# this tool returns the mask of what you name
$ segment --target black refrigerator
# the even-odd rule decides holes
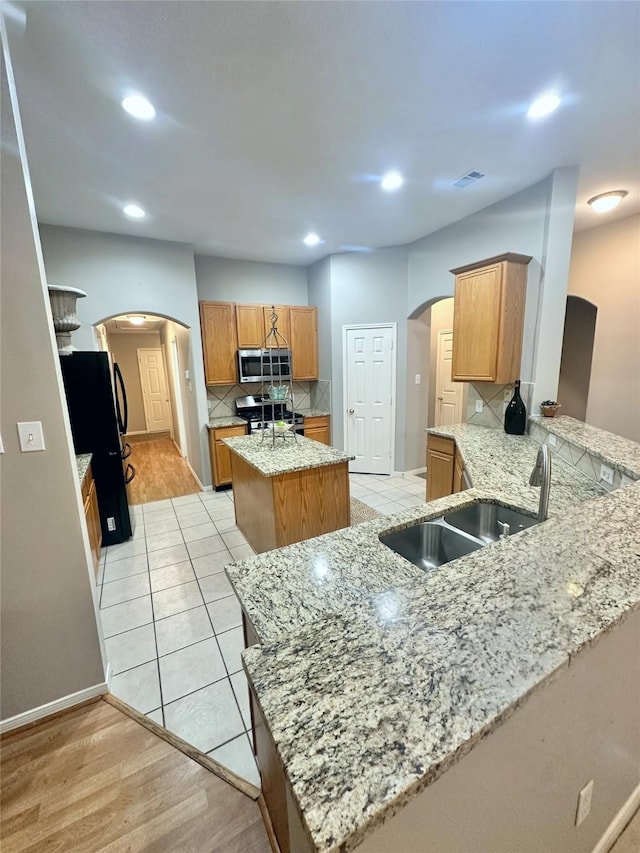
[[[112,366],[109,352],[77,352],[60,357],[60,361],[76,454],[93,453],[91,467],[95,484],[102,529],[103,545],[113,545],[129,539],[132,534],[127,492],[127,487],[135,475],[135,468],[126,460],[131,452],[130,445],[123,440],[127,429],[127,412],[126,391],[117,363]]]

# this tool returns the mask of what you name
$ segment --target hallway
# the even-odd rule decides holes
[[[134,505],[194,494],[201,491],[186,461],[179,453],[168,433],[154,433],[138,436],[126,436],[131,446],[131,453],[127,461],[134,466],[136,473],[129,487],[129,504]]]

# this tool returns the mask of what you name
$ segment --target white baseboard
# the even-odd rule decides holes
[[[0,735],[4,733],[29,724],[92,699],[103,695],[109,692],[110,668],[108,665],[107,672],[107,681],[66,696],[4,720],[0,721]]]
[[[607,853],[616,841],[635,812],[640,806],[640,784],[638,784],[606,830],[594,849],[592,853]]]
[[[187,458],[185,456],[185,461],[194,478],[202,491],[212,491],[212,485],[207,486],[203,485],[198,476],[190,464]]]
[[[139,430],[137,431],[128,431],[125,436],[131,436],[136,435],[149,434],[147,430]]]
[[[417,475],[426,472],[426,467],[422,467],[418,468],[401,472],[401,476],[403,474]]]

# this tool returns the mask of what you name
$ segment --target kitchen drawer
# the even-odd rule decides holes
[[[453,456],[455,451],[455,442],[453,439],[431,434],[428,434],[428,449],[441,453]]]

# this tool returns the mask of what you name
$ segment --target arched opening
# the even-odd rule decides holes
[[[597,314],[597,306],[580,297],[569,295],[567,299],[558,391],[558,401],[562,404],[561,414],[570,416],[582,421],[586,419]]]
[[[191,348],[189,328],[175,319],[149,312],[133,311],[105,318],[94,326],[98,348],[109,352],[114,363],[118,364],[123,382],[116,392],[121,396],[126,395],[127,420],[124,437],[131,454],[130,461],[135,471],[129,490],[129,502],[134,504],[179,497],[200,491],[200,485],[194,477],[188,460],[190,447],[198,448],[189,434],[189,424],[198,420],[191,388],[190,371]]]

